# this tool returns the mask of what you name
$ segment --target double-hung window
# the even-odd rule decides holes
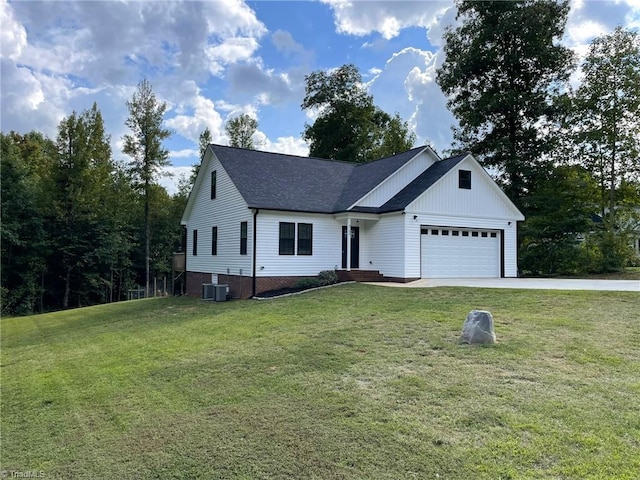
[[[313,255],[313,224],[307,223],[298,223],[296,228],[295,222],[280,222],[279,227],[279,255]]]
[[[298,240],[297,251],[298,255],[312,255],[312,235],[313,225],[306,223],[298,223]]]
[[[280,222],[279,227],[279,255],[295,255],[295,223],[289,222]]]

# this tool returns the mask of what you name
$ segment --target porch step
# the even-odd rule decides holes
[[[338,270],[337,273],[338,277],[341,282],[349,281],[364,282],[383,282],[388,280],[377,270]]]

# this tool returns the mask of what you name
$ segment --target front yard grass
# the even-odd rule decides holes
[[[640,297],[635,292],[574,292],[456,288],[403,289],[351,284],[274,300],[209,303],[187,298],[143,300],[28,317],[2,319],[1,470],[9,472],[42,471],[47,478],[201,478],[408,479],[637,478],[640,467]],[[492,310],[499,344],[490,348],[457,345],[464,316],[473,308]]]

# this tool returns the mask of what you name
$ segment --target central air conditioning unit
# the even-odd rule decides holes
[[[203,283],[202,286],[202,300],[215,300],[215,285],[211,283]]]
[[[222,284],[218,284],[214,285],[215,296],[214,300],[217,302],[225,301],[227,300],[228,290],[228,285]]]

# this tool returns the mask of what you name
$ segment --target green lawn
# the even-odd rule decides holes
[[[209,303],[187,298],[145,300],[2,320],[2,434],[1,469],[11,472],[42,471],[49,478],[241,478],[462,479],[537,478],[541,479],[638,478],[640,463],[640,295],[630,292],[560,292],[458,288],[402,289],[349,284],[276,300]],[[464,318],[472,308],[490,309],[496,317],[497,346],[473,347],[456,344]]]

